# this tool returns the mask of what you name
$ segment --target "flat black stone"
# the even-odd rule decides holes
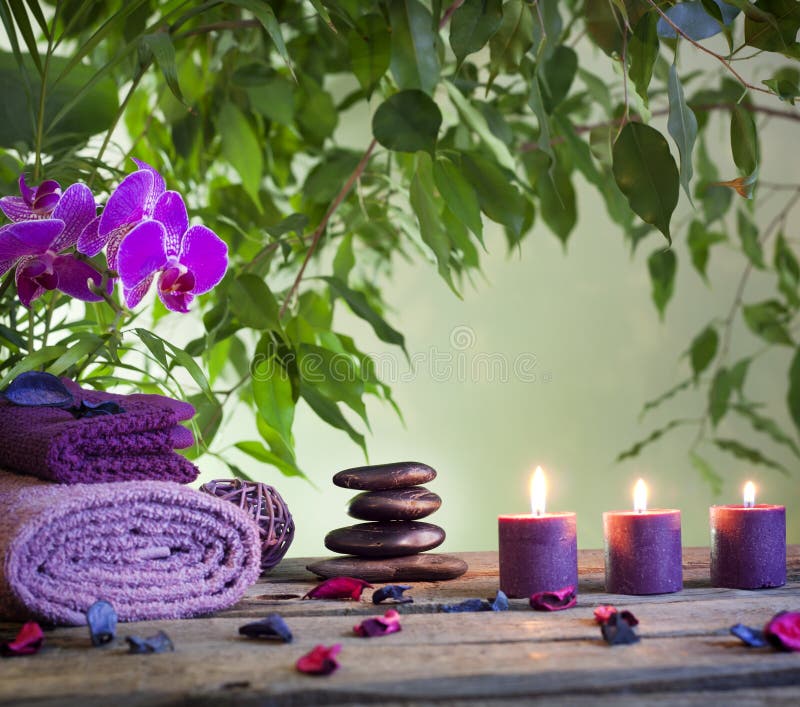
[[[440,545],[445,540],[445,533],[443,529],[432,524],[412,521],[392,521],[363,523],[330,531],[325,538],[325,545],[330,551],[366,557],[387,558],[413,554],[432,549]]]
[[[358,519],[372,521],[405,520],[415,520],[426,517],[440,508],[442,501],[438,495],[421,486],[415,486],[406,488],[364,492],[351,499],[348,509],[349,515]]]
[[[436,478],[436,471],[429,466],[418,462],[397,462],[386,464],[359,467],[343,470],[334,475],[333,482],[338,487],[368,491],[385,490],[409,487],[427,483]]]
[[[321,560],[308,565],[308,570],[324,578],[347,576],[361,579],[371,583],[383,583],[437,581],[450,580],[462,576],[468,569],[468,564],[456,556],[428,553],[385,559],[372,559],[348,556]]]

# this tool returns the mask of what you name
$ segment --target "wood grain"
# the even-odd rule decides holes
[[[602,592],[602,553],[580,552],[580,599],[576,609],[554,614],[532,612],[524,600],[514,600],[508,613],[440,614],[440,605],[468,598],[493,596],[498,586],[496,553],[464,553],[471,570],[458,581],[416,584],[410,593],[416,603],[398,607],[403,615],[403,631],[383,638],[360,639],[351,630],[361,616],[380,614],[385,608],[369,604],[370,589],[361,602],[299,600],[316,581],[303,569],[309,559],[290,559],[252,588],[241,604],[212,618],[120,625],[117,642],[106,648],[91,649],[86,628],[59,628],[47,633],[45,649],[37,656],[0,660],[0,705],[138,705],[457,704],[638,705],[800,705],[800,655],[744,647],[727,632],[730,624],[741,622],[759,626],[781,609],[800,609],[800,547],[789,551],[789,583],[783,588],[753,592],[709,587],[707,549],[686,550],[684,560],[687,590],[659,597],[620,597]],[[594,607],[605,602],[633,610],[640,620],[640,644],[610,648],[604,644],[591,616]],[[291,645],[279,645],[238,637],[237,626],[276,610],[286,618],[296,637]],[[341,670],[326,678],[305,677],[293,668],[297,658],[318,643],[342,643]],[[123,638],[127,634],[148,635],[164,629],[177,647],[172,655],[128,656]],[[0,623],[4,635],[17,627]]]

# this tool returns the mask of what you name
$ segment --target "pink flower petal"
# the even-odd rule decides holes
[[[39,218],[22,197],[11,196],[0,197],[0,208],[7,218],[13,222],[17,222]]]
[[[148,170],[140,170],[127,175],[111,195],[100,217],[99,228],[99,233],[107,239],[115,232],[124,227],[129,227],[139,222],[149,215],[147,208],[153,188],[153,175]]]
[[[322,645],[318,645],[308,653],[300,658],[296,663],[296,667],[298,671],[308,674],[321,675],[327,675],[333,673],[339,666],[336,656],[340,653],[342,647],[341,644],[335,644],[329,647]]]
[[[61,233],[64,227],[64,221],[53,219],[42,219],[15,223],[0,229],[0,261],[10,260],[15,261],[25,255],[35,255],[44,254],[51,246]]]
[[[165,181],[161,174],[153,167],[147,163],[136,158],[132,158],[132,161],[142,170],[148,171],[153,177],[152,199],[154,204],[160,196],[165,191],[166,187]]]
[[[192,294],[202,294],[209,291],[221,281],[225,274],[228,263],[228,246],[214,232],[202,225],[191,226],[185,234],[182,241],[179,261],[195,276],[195,284]]]
[[[42,630],[38,623],[31,621],[24,624],[13,641],[0,644],[0,654],[7,656],[16,656],[31,655],[37,653],[43,645],[44,639],[44,635]]]
[[[160,287],[158,289],[158,297],[168,310],[180,313],[187,313],[189,310],[189,306],[194,299],[194,295],[190,292],[165,290]]]
[[[151,286],[154,276],[151,275],[134,287],[130,289],[123,288],[123,294],[126,305],[129,309],[135,308],[141,301]]]
[[[335,577],[322,582],[308,592],[302,599],[351,599],[359,602],[362,593],[365,588],[372,588],[372,585],[360,579],[348,577]]]
[[[91,190],[84,184],[76,183],[67,188],[52,213],[52,218],[63,220],[66,226],[60,236],[54,241],[52,249],[57,252],[75,245],[78,241],[79,237],[88,224],[96,217],[96,204]]]
[[[102,249],[108,238],[101,237],[98,230],[100,218],[98,215],[88,223],[78,237],[77,246],[78,252],[85,254],[91,257],[98,254]]]
[[[383,617],[375,617],[366,619],[354,627],[354,632],[361,637],[374,637],[388,635],[402,630],[400,622],[399,613],[394,609],[390,609],[385,613]]]
[[[102,301],[103,297],[90,289],[88,282],[92,281],[96,287],[102,283],[102,275],[89,264],[78,260],[71,255],[59,255],[54,259],[53,269],[58,278],[57,289],[77,299],[90,302]],[[109,281],[106,285],[109,295],[114,284]]]
[[[147,220],[138,225],[125,236],[119,248],[117,260],[117,270],[124,289],[131,289],[167,265],[167,256],[165,252],[165,228],[159,221]]]
[[[607,623],[609,619],[612,615],[617,613],[617,609],[611,605],[602,605],[594,609],[594,617],[596,622],[601,625]]]
[[[530,598],[530,605],[534,610],[543,611],[558,611],[570,608],[576,606],[577,600],[576,587],[571,585],[557,590],[534,593]]]
[[[178,257],[182,238],[189,226],[189,220],[185,204],[181,195],[175,191],[165,191],[159,198],[155,206],[153,218],[163,224],[165,231],[165,250],[168,256]]]
[[[780,612],[773,617],[766,625],[764,629],[764,636],[772,645],[781,650],[792,652],[800,651],[800,612]]]

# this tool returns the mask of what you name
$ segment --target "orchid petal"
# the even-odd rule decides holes
[[[38,218],[31,208],[22,197],[14,196],[5,196],[0,199],[0,208],[7,218],[13,222],[19,222]]]
[[[339,668],[337,657],[342,648],[341,644],[335,644],[331,646],[317,645],[311,651],[300,658],[296,663],[296,667],[298,671],[308,674],[323,675],[329,675]]]
[[[187,313],[189,310],[189,306],[194,299],[194,295],[190,292],[170,291],[163,290],[159,287],[158,295],[162,302],[169,310],[181,313]]]
[[[228,248],[226,243],[207,227],[200,225],[190,227],[183,238],[179,262],[195,275],[195,284],[192,294],[201,294],[207,292],[217,285],[223,278],[227,269],[228,261]]]
[[[64,249],[75,245],[84,229],[96,216],[96,204],[91,190],[85,184],[77,183],[67,188],[53,211],[53,218],[63,220],[65,224],[64,230],[53,244],[53,250],[59,252]]]
[[[165,245],[165,228],[160,222],[149,220],[138,225],[125,236],[120,246],[117,261],[117,270],[124,288],[131,289],[150,275],[162,269],[167,264],[168,259],[164,249]]]
[[[57,289],[75,298],[85,301],[100,301],[104,298],[91,290],[88,284],[90,280],[98,287],[102,282],[102,275],[89,264],[78,260],[73,255],[61,255],[54,258],[53,269],[58,277]],[[109,294],[114,284],[107,282],[107,290]]]
[[[153,275],[150,275],[131,289],[127,289],[123,287],[123,294],[126,304],[126,305],[130,310],[137,306],[149,289],[153,280]]]
[[[153,188],[153,176],[149,171],[139,170],[126,176],[110,197],[101,215],[98,229],[100,234],[108,238],[115,232],[134,225],[150,214],[146,212],[146,207]]]
[[[314,587],[302,597],[305,599],[351,599],[355,601],[360,601],[362,592],[366,588],[372,588],[372,585],[362,579],[342,576],[327,579]]]
[[[165,191],[159,198],[155,206],[153,218],[163,224],[166,232],[165,249],[168,256],[177,257],[180,251],[182,236],[187,232],[189,221],[185,204],[181,195],[174,191]]]
[[[14,223],[0,231],[0,261],[11,260],[16,260],[25,255],[31,255],[42,254],[51,248],[53,243],[64,229],[64,222],[56,219],[43,219]]]
[[[37,189],[37,196],[34,201],[32,210],[36,217],[43,218],[49,218],[59,202],[61,197],[60,193],[54,192],[45,193],[40,196],[39,197]]]
[[[11,657],[16,656],[32,655],[39,651],[44,641],[44,634],[38,623],[30,621],[22,625],[14,640],[0,644],[0,655]]]
[[[26,308],[30,308],[32,302],[44,294],[48,290],[38,281],[38,277],[43,273],[46,268],[39,258],[32,256],[28,256],[20,260],[15,273],[15,283],[19,299]]]
[[[106,247],[106,256],[108,268],[116,273],[118,266],[118,253],[122,242],[131,229],[132,228],[126,226],[112,234],[105,245]]]
[[[20,176],[18,182],[20,192],[22,196],[23,201],[28,205],[32,204],[35,197],[36,192],[36,188],[28,187],[23,172]]]
[[[131,159],[136,163],[140,170],[145,170],[152,174],[153,178],[153,184],[152,195],[153,203],[165,192],[166,188],[165,180],[159,172],[153,167],[147,163],[136,158]]]
[[[106,238],[100,236],[98,230],[100,217],[95,216],[84,228],[78,237],[77,246],[78,252],[91,256],[97,255],[102,249],[106,242]]]

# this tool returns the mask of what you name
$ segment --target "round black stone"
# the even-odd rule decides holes
[[[421,486],[415,486],[406,488],[364,492],[354,497],[349,503],[348,512],[350,516],[358,519],[372,521],[407,520],[415,520],[426,517],[438,510],[442,502],[441,498],[436,494]]]
[[[432,524],[412,521],[391,521],[362,523],[334,530],[327,534],[324,545],[333,552],[366,557],[386,558],[413,554],[432,549],[440,545],[445,539],[444,529]]]
[[[348,556],[317,561],[307,566],[309,571],[326,578],[345,576],[359,578],[371,583],[385,583],[428,581],[442,581],[454,579],[464,574],[468,568],[467,563],[455,556],[430,553],[425,553],[386,559],[372,559]]]
[[[368,491],[385,490],[409,487],[427,483],[436,478],[436,471],[429,466],[418,462],[397,462],[386,464],[359,467],[343,470],[334,475],[333,482],[338,487]]]

